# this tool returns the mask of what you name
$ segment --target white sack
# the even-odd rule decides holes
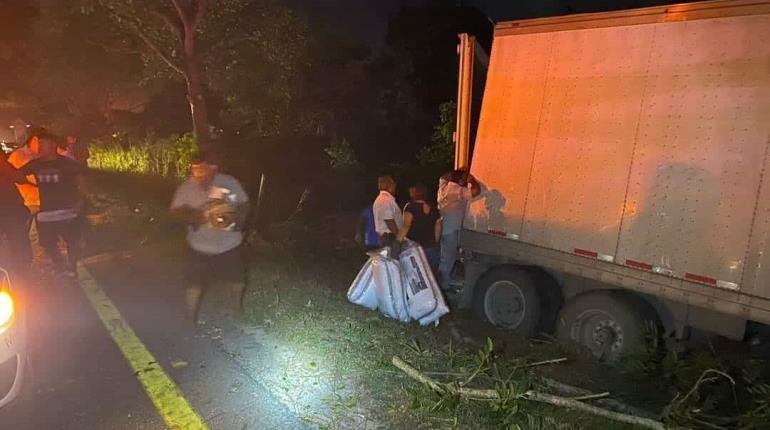
[[[378,300],[374,286],[372,263],[371,257],[364,265],[352,283],[347,293],[347,297],[349,301],[355,304],[363,306],[371,310],[377,309],[378,305]]]
[[[440,289],[436,286],[432,288],[434,290],[434,294],[437,300],[437,305],[434,311],[423,318],[419,319],[419,324],[422,326],[426,326],[437,322],[443,316],[449,313],[449,309],[445,301],[442,293]]]
[[[406,290],[407,302],[409,314],[412,318],[418,320],[430,314],[436,309],[438,302],[432,288],[432,284],[437,284],[429,264],[422,248],[418,243],[410,242],[403,247],[399,258],[404,286]]]
[[[401,272],[398,261],[389,257],[378,255],[371,258],[375,289],[378,300],[378,309],[385,315],[391,318],[404,322],[409,322],[410,318],[407,309],[405,289],[401,277]]]
[[[389,257],[390,249],[386,247],[369,253],[370,257],[356,277],[348,291],[348,299],[353,303],[372,309],[379,309],[384,315],[402,322],[409,322],[411,319],[407,310],[406,294],[401,277],[401,272],[398,261]]]

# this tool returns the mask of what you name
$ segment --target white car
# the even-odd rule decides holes
[[[11,279],[8,273],[0,267],[0,408],[11,402],[20,392],[27,362],[26,339],[26,328],[17,292],[12,291]]]

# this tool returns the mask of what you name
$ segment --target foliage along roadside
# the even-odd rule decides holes
[[[165,178],[182,179],[187,176],[189,166],[196,151],[195,143],[192,134],[174,135],[164,138],[157,138],[151,135],[139,140],[124,137],[106,138],[94,140],[89,147],[90,154],[89,166],[96,169],[117,172],[156,176]]]

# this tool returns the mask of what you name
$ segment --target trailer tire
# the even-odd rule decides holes
[[[560,313],[557,323],[557,338],[564,343],[575,342],[587,348],[594,357],[611,364],[616,363],[624,356],[642,349],[650,334],[656,335],[659,322],[654,310],[642,299],[617,291],[595,291],[577,296],[568,301]]]
[[[540,298],[536,285],[536,277],[530,272],[523,269],[511,267],[505,267],[492,270],[480,279],[475,289],[473,300],[473,307],[477,315],[484,320],[498,327],[510,330],[517,334],[525,336],[531,336],[535,334],[540,320]]]

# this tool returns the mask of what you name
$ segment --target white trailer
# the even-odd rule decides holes
[[[770,1],[729,0],[501,23],[496,26],[477,135],[472,154],[471,172],[483,185],[483,193],[470,204],[461,241],[466,269],[460,301],[491,322],[527,334],[554,328],[560,337],[582,342],[598,356],[614,358],[640,343],[650,322],[682,335],[692,326],[740,340],[749,321],[770,325],[770,172],[767,168],[770,142]]]

